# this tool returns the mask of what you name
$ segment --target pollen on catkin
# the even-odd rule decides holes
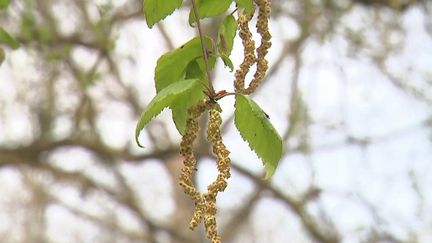
[[[253,93],[263,80],[268,69],[268,61],[264,58],[268,52],[268,50],[271,46],[271,33],[270,35],[268,24],[270,16],[271,8],[270,4],[270,0],[254,0],[259,9],[258,14],[258,20],[256,26],[257,31],[261,37],[261,42],[260,46],[256,50],[257,54],[257,58],[256,62],[257,64],[257,68],[253,79],[243,93],[245,94],[249,94]]]
[[[216,155],[216,163],[218,171],[219,172],[216,180],[207,187],[207,192],[202,196],[205,202],[204,223],[208,238],[214,243],[222,242],[217,232],[216,213],[217,212],[216,205],[216,199],[218,192],[224,191],[227,186],[227,180],[230,176],[230,167],[231,161],[229,157],[229,152],[223,143],[220,128],[222,123],[221,112],[221,107],[217,104],[213,104],[209,111],[209,122],[207,132],[207,138],[210,143],[211,141],[213,153]]]
[[[188,111],[188,118],[187,118],[185,134],[183,135],[182,140],[180,144],[180,153],[184,158],[184,166],[181,170],[179,178],[179,185],[183,188],[184,192],[188,195],[194,200],[195,204],[195,211],[190,222],[189,227],[190,229],[194,229],[200,222],[203,216],[204,210],[204,200],[201,194],[197,190],[193,183],[192,179],[196,166],[196,159],[193,152],[193,144],[197,136],[199,128],[199,122],[198,120],[204,111],[208,109],[210,103],[202,101],[191,107]]]
[[[227,186],[227,180],[230,176],[230,167],[231,161],[229,157],[229,152],[223,143],[220,128],[222,123],[221,112],[222,111],[219,105],[212,100],[202,101],[189,109],[185,133],[180,144],[180,152],[184,159],[184,166],[179,177],[179,183],[183,188],[185,193],[191,197],[195,203],[195,210],[189,225],[190,229],[194,230],[203,218],[208,239],[213,243],[220,243],[221,239],[217,232],[217,228],[216,215],[217,211],[216,204],[216,199],[218,192],[224,191]],[[207,131],[207,139],[212,145],[212,150],[216,157],[216,162],[218,173],[216,180],[207,187],[207,192],[203,194],[199,193],[193,183],[192,179],[196,166],[197,162],[193,152],[193,143],[196,139],[199,128],[198,120],[202,113],[209,109],[209,119]]]
[[[239,35],[242,40],[242,44],[244,48],[244,59],[240,66],[238,70],[236,70],[235,76],[234,87],[236,92],[242,92],[245,87],[245,78],[249,71],[252,65],[256,62],[255,49],[255,43],[252,38],[252,34],[249,28],[249,23],[253,16],[254,9],[251,13],[243,13],[239,14],[238,20],[237,20],[239,28]]]
[[[208,193],[212,194],[212,193],[216,194],[222,191],[226,188],[227,184],[226,179],[230,178],[230,167],[231,161],[229,157],[229,152],[222,140],[221,132],[220,128],[222,123],[222,119],[220,114],[221,110],[220,105],[214,104],[209,112],[210,116],[209,126],[207,132],[207,138],[212,144],[213,153],[216,155],[216,161],[217,167],[219,174],[216,180],[212,184],[208,186]]]

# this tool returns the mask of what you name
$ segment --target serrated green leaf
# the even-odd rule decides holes
[[[232,2],[232,0],[198,0],[196,2],[198,14],[200,19],[206,18],[207,17],[211,17],[219,15],[227,11]],[[191,8],[189,16],[189,24],[192,25],[196,20],[193,8]]]
[[[1,27],[0,28],[0,43],[3,43],[7,45],[13,49],[15,49],[19,48],[20,45],[16,39],[11,36],[8,32]]]
[[[206,75],[203,71],[200,66],[197,62],[198,58],[197,60],[194,60],[189,63],[186,69],[185,78],[186,79],[197,79],[204,80],[206,79]]]
[[[248,142],[249,146],[263,161],[266,171],[266,179],[270,178],[274,173],[282,155],[282,139],[269,120],[265,112],[251,99],[243,95],[236,95],[235,124],[243,139]]]
[[[188,96],[192,97],[196,97],[197,91],[202,93],[204,89],[202,84],[199,83],[198,80],[185,80],[183,81],[177,82],[170,85],[159,92],[152,100],[148,105],[141,115],[136,127],[135,138],[138,145],[142,147],[138,140],[139,135],[142,129],[156,116],[163,110],[167,107],[174,106],[177,102],[181,102]]]
[[[157,93],[163,89],[169,85],[182,79],[190,62],[202,56],[202,52],[200,40],[198,37],[196,37],[178,48],[161,56],[157,62],[157,65],[155,71],[155,81]],[[211,48],[211,39],[205,36],[205,40],[207,48]]]
[[[197,103],[200,100],[204,98],[204,94],[200,88],[198,93],[195,93],[190,96],[185,96],[177,102],[174,106],[170,107],[172,111],[172,117],[175,124],[178,132],[183,135],[186,128],[187,111],[190,106]],[[207,80],[206,74],[202,67],[198,62],[203,63],[202,56],[190,62],[186,69],[186,74],[185,78],[190,79]]]
[[[0,9],[6,9],[7,8],[9,4],[9,0],[0,0]]]
[[[182,0],[143,0],[143,8],[147,24],[149,28],[152,28],[154,24],[155,24],[169,15],[176,9],[180,7],[182,4]]]
[[[245,11],[249,13],[250,12],[252,11],[253,7],[253,0],[235,0],[235,1],[238,5],[241,8],[245,9]]]
[[[175,102],[170,107],[172,111],[172,117],[177,129],[179,133],[183,135],[185,131],[186,127],[186,122],[188,113],[188,109],[199,101],[204,99],[205,95],[203,91],[203,85],[192,87],[189,92],[179,95]]]
[[[224,20],[221,25],[219,30],[219,34],[217,43],[218,49],[220,53],[224,53],[225,55],[230,56],[231,53],[233,48],[234,43],[234,39],[236,35],[237,29],[237,23],[235,19],[232,15],[228,15]]]
[[[231,72],[234,70],[234,66],[230,58],[226,55],[222,53],[221,54],[220,56],[223,61],[226,67],[227,66],[229,67]]]
[[[159,59],[156,69],[155,79],[157,92],[164,89],[168,85],[184,78],[187,79],[197,79],[205,81],[207,80],[204,61],[202,55],[201,43],[198,37],[192,40],[173,51],[165,55]],[[183,134],[186,126],[187,109],[205,96],[200,87],[199,92],[198,92],[185,96],[183,100],[179,99],[174,106],[170,106],[172,113],[172,117],[177,129],[181,135]],[[208,59],[210,69],[214,68],[216,60],[215,56],[209,56]],[[211,40],[205,37],[207,48],[211,47]]]

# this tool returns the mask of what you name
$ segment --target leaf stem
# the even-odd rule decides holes
[[[204,38],[201,27],[200,20],[198,12],[196,5],[195,0],[191,0],[193,12],[194,12],[196,23],[198,31],[201,44],[204,61],[208,82],[208,86],[210,98],[214,98],[215,96],[215,91],[212,82],[210,78],[210,73],[208,61],[208,57],[207,50],[205,45]]]
[[[234,92],[227,92],[223,90],[224,91],[219,92],[214,95],[216,95],[214,99],[216,101],[217,101],[227,96],[238,95],[242,93]]]

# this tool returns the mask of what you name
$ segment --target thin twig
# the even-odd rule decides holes
[[[195,2],[195,0],[191,0],[192,6],[193,11],[195,16],[196,24],[198,31],[201,44],[204,61],[208,80],[208,86],[210,98],[213,98],[215,95],[215,91],[212,84],[210,77],[210,72],[208,62],[208,57],[203,35],[200,23],[200,19],[199,16]]]

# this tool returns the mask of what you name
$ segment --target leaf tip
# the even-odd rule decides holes
[[[264,178],[262,179],[264,180],[268,180],[273,176],[274,172],[270,172],[268,170],[265,174]]]
[[[137,143],[138,147],[143,148],[145,148],[145,146],[143,146],[138,140]]]
[[[278,162],[276,163],[266,163],[264,164],[266,172],[264,178],[264,180],[269,180],[274,174],[276,170]]]
[[[139,140],[140,130],[137,129],[135,136],[135,141],[137,145],[141,148],[145,148],[144,147],[140,142]]]

